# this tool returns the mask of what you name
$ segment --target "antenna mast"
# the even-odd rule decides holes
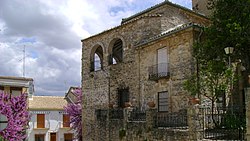
[[[23,53],[23,77],[25,77],[25,46],[24,44]]]

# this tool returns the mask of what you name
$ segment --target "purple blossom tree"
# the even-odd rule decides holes
[[[2,91],[0,91],[0,112],[1,114],[6,116],[8,120],[7,126],[4,130],[0,131],[0,136],[2,136],[5,140],[12,141],[20,141],[24,140],[27,136],[26,133],[26,129],[30,118],[27,106],[27,94],[23,93],[20,96],[10,97],[10,94],[5,93]]]
[[[77,102],[73,103],[69,103],[65,108],[64,106],[64,110],[69,114],[70,118],[70,122],[71,128],[76,134],[75,140],[76,138],[78,141],[82,141],[82,104],[81,106],[82,98],[82,91],[79,87],[72,92],[76,95],[77,99]]]

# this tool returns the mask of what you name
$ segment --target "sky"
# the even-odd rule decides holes
[[[90,36],[111,28],[120,24],[122,17],[123,19],[157,4],[165,0],[80,0],[0,0],[0,76],[7,76],[28,77],[34,79],[35,95],[45,95],[64,96],[70,86],[81,86],[81,40]],[[172,2],[186,7],[191,9],[191,0],[169,0]],[[23,70],[23,65],[25,66]]]

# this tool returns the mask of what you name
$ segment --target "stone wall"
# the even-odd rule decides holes
[[[114,28],[93,36],[86,39],[82,40],[82,77],[83,107],[83,135],[85,140],[95,140],[97,131],[93,130],[96,126],[97,122],[95,118],[95,109],[102,108],[107,108],[111,102],[117,105],[117,88],[129,87],[129,100],[135,99],[135,106],[145,108],[149,97],[153,97],[157,105],[157,93],[163,91],[168,91],[170,95],[169,102],[169,111],[173,112],[187,107],[188,103],[188,95],[183,89],[182,84],[187,75],[191,74],[192,67],[191,54],[191,47],[193,43],[194,28],[189,28],[170,35],[145,45],[137,49],[136,44],[147,41],[149,38],[159,34],[163,31],[181,24],[186,24],[191,22],[206,23],[207,19],[205,19],[196,15],[166,4],[153,10],[141,17],[130,21]],[[170,67],[171,79],[164,79],[157,82],[148,80],[148,67],[152,65],[156,64],[156,54],[157,48],[168,47],[169,51]],[[111,65],[108,64],[108,57],[111,53],[112,49],[111,43],[115,40],[113,39],[121,39],[123,43],[123,62]],[[98,71],[90,72],[91,62],[91,56],[94,52],[94,48],[98,45],[102,47],[103,53],[103,69]]]

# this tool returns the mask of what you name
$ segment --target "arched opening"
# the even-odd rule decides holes
[[[109,64],[115,64],[119,63],[123,61],[123,43],[121,39],[116,39],[115,41],[114,39],[112,43],[111,41],[112,50],[111,54],[109,56]]]
[[[103,69],[103,51],[102,47],[98,45],[98,46],[93,48],[93,50],[96,50],[92,53],[91,54],[91,66],[90,71],[97,71]]]

